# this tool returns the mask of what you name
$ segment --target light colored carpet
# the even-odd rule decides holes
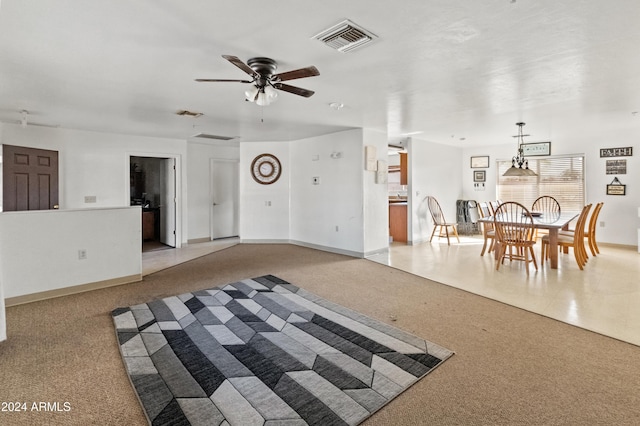
[[[418,382],[363,423],[367,425],[520,425],[586,425],[635,425],[640,417],[638,394],[640,387],[640,348],[372,262],[289,245],[247,245],[241,244],[146,277],[143,282],[14,307],[7,309],[8,340],[0,345],[0,401],[42,402],[69,402],[70,410],[66,412],[0,412],[0,423],[10,425],[53,424],[67,425],[112,424],[145,425],[146,420],[122,365],[110,312],[116,307],[136,305],[152,299],[209,288],[249,277],[271,273],[322,297],[455,351],[456,355],[422,381]]]
[[[452,355],[452,351],[331,302],[272,275],[244,279],[209,289],[191,292],[128,307],[117,308],[112,312],[125,367],[150,423],[157,426],[182,424],[203,425],[261,426],[265,424],[282,425],[357,425],[426,375]]]

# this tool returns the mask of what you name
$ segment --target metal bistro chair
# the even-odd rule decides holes
[[[576,224],[576,228],[573,235],[558,235],[558,248],[573,248],[575,258],[580,270],[582,270],[587,261],[588,258],[585,247],[585,227],[586,219],[593,204],[589,204],[584,206]],[[541,242],[542,243],[541,254],[542,259],[545,260],[549,257],[549,236],[547,235],[542,237]]]
[[[457,230],[457,223],[447,223],[444,217],[443,212],[438,202],[435,198],[431,196],[426,197],[429,210],[431,214],[434,225],[434,227],[429,241],[431,242],[437,230],[439,229],[439,238],[444,235],[446,236],[448,245],[450,245],[450,237],[449,230],[451,230],[459,242],[460,242]]]
[[[496,257],[496,271],[508,256],[509,260],[521,260],[525,262],[527,276],[529,273],[529,263],[533,263],[536,270],[538,269],[535,253],[533,249],[536,242],[534,232],[534,225],[532,216],[528,209],[520,203],[514,202],[505,202],[498,207],[494,216],[494,222],[497,243],[496,250],[498,250]]]

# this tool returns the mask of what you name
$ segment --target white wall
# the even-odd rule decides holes
[[[242,242],[285,242],[289,241],[290,207],[289,203],[290,193],[290,182],[291,165],[289,153],[289,142],[252,142],[240,144],[240,224],[239,229]],[[281,163],[282,173],[278,181],[269,185],[263,185],[256,182],[250,175],[250,168],[252,160],[257,156],[264,153],[269,153],[275,155]]]
[[[4,296],[8,298],[132,276],[141,277],[141,207],[13,212],[5,212],[0,215],[0,278],[4,291]],[[80,260],[77,252],[82,249],[86,251],[86,259]]]
[[[387,160],[386,135],[375,132],[356,129],[290,142],[261,142],[241,143],[240,150],[241,219],[240,224],[240,234],[243,242],[290,242],[357,256],[386,249],[388,245],[388,209],[386,185],[375,184],[375,173],[364,169],[364,144],[377,146],[379,159]],[[252,161],[258,154],[271,153],[278,157],[282,165],[282,176],[276,183],[269,185],[260,185],[251,178],[249,170]],[[313,185],[313,177],[319,178],[319,185]]]
[[[597,228],[598,241],[609,243],[634,246],[638,245],[637,230],[640,224],[638,217],[638,207],[640,207],[640,144],[637,137],[637,132],[623,131],[617,134],[597,135],[566,135],[565,139],[551,141],[551,155],[574,154],[585,154],[586,190],[586,203],[605,202],[599,217],[599,222],[604,222],[606,226]],[[486,146],[463,150],[461,162],[463,180],[462,185],[464,198],[482,201],[494,200],[496,196],[496,160],[510,160],[517,150],[514,144]],[[626,196],[614,196],[606,195],[606,185],[611,183],[615,176],[606,174],[606,158],[600,158],[599,153],[601,148],[611,148],[613,147],[633,147],[634,155],[629,157],[615,157],[627,160],[627,175],[616,175],[622,183],[626,185]],[[490,155],[490,167],[487,171],[486,191],[475,191],[473,184],[473,175],[469,165],[469,157],[478,155]],[[543,138],[537,138],[530,142],[546,140]]]
[[[363,130],[357,129],[291,142],[291,240],[323,247],[327,247],[360,255],[364,252],[363,181],[364,165]],[[319,177],[319,185],[313,185],[313,177]],[[339,158],[332,158],[332,153]]]
[[[365,255],[371,254],[388,249],[389,241],[389,229],[388,225],[389,221],[388,192],[386,184],[376,183],[376,171],[364,171],[364,192],[363,196],[364,210],[364,251]],[[363,140],[364,146],[376,146],[377,159],[387,162],[387,167],[389,160],[387,135],[383,133],[365,129],[363,132]],[[364,152],[363,151],[360,166],[362,171],[364,169]]]
[[[409,207],[412,214],[412,228],[410,234],[410,241],[414,244],[429,240],[433,227],[433,225],[425,199],[429,195],[434,196],[438,201],[442,209],[447,222],[456,222],[456,201],[462,199],[462,169],[460,159],[463,151],[459,148],[440,144],[428,141],[412,138],[409,142],[409,178],[408,193],[412,195],[409,199]]]
[[[188,197],[187,210],[188,232],[187,241],[194,240],[199,240],[210,237],[210,212],[211,204],[210,159],[239,160],[239,144],[217,143],[205,143],[190,141],[187,144],[187,187]]]
[[[4,296],[3,282],[0,279],[0,342],[4,341],[7,337],[6,332],[6,318]],[[0,276],[2,275],[3,269],[0,261]]]
[[[181,187],[185,199],[178,198],[178,216],[177,231],[178,243],[186,242],[187,229],[186,172],[182,162],[186,156],[186,142],[181,140],[82,131],[78,130],[35,127],[23,128],[17,125],[5,125],[2,136],[2,144],[32,147],[59,151],[59,198],[60,209],[96,208],[103,207],[121,207],[130,205],[129,156],[177,157],[178,183]],[[83,198],[88,195],[96,197],[96,203],[85,203]]]

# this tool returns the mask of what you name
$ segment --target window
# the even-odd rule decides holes
[[[401,179],[400,180],[401,173],[399,167],[390,167],[388,171],[388,192],[391,194],[403,193],[407,189],[400,183]]]
[[[505,177],[501,175],[511,166],[511,160],[498,160],[497,198],[501,200],[516,201],[529,208],[538,197],[544,195],[550,195],[557,199],[563,211],[580,211],[585,204],[585,188],[584,155],[571,155],[569,156],[558,156],[539,158],[527,158],[530,167],[537,175],[529,177]]]

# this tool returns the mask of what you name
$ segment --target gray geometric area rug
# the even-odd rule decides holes
[[[179,424],[190,425],[357,425],[454,354],[449,350],[321,298],[274,276],[268,275],[129,307],[115,309],[112,313],[125,367],[150,424],[157,425]]]

